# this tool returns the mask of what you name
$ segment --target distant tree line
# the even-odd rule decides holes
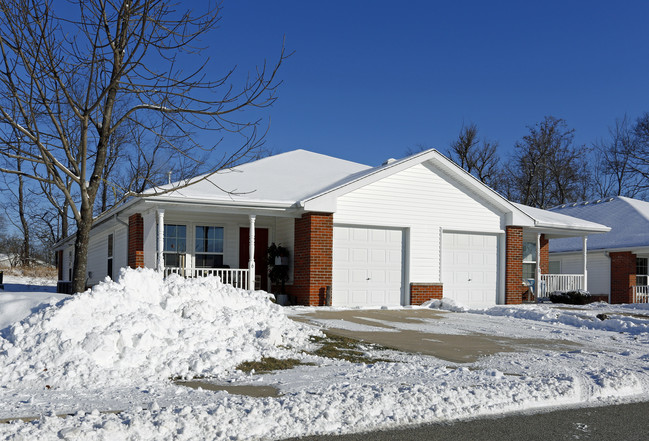
[[[514,202],[545,209],[566,203],[613,196],[625,196],[645,200],[649,195],[649,113],[645,113],[633,122],[626,117],[616,121],[609,131],[608,136],[589,145],[579,145],[574,142],[574,131],[563,119],[547,116],[540,122],[528,128],[529,132],[514,144],[512,153],[505,157],[499,155],[497,142],[479,137],[477,125],[473,123],[463,126],[458,135],[445,152],[449,158],[478,179]]]

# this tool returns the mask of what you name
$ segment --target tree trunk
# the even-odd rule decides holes
[[[24,235],[23,240],[21,254],[21,264],[24,266],[29,266],[30,262],[30,233],[29,224],[25,215],[24,192],[24,188],[23,175],[18,175],[18,209],[23,235]],[[21,169],[21,160],[17,160],[17,168],[19,172]]]
[[[69,204],[66,199],[63,205],[63,208],[61,216],[61,224],[60,239],[66,238],[68,235],[69,226],[68,223],[68,210]]]
[[[73,294],[85,291],[87,278],[87,265],[88,247],[90,235],[90,231],[93,221],[92,205],[82,201],[80,216],[81,219],[77,222],[77,229],[75,241],[75,255],[73,268],[72,289]]]

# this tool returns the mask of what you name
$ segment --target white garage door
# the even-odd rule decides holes
[[[333,273],[332,304],[338,306],[387,306],[401,305],[402,294],[403,266],[403,231],[394,229],[343,227],[334,227],[333,236]]]
[[[497,235],[489,234],[463,233],[455,233],[445,232],[443,236],[442,249],[442,271],[443,293],[444,297],[448,297],[466,306],[478,307],[495,305],[497,300],[498,248]]]

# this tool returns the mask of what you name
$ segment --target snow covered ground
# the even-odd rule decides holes
[[[0,424],[0,439],[183,439],[280,439],[299,435],[350,432],[484,416],[558,406],[583,406],[649,399],[649,316],[647,307],[594,304],[581,309],[561,309],[553,305],[505,306],[471,311],[449,302],[433,302],[430,306],[447,310],[439,319],[425,319],[389,325],[431,333],[548,339],[548,347],[493,354],[471,363],[451,363],[435,357],[369,349],[367,354],[394,361],[362,364],[310,355],[314,345],[308,336],[321,334],[318,329],[289,320],[285,314],[302,315],[311,308],[282,308],[270,302],[265,293],[236,290],[212,278],[188,280],[173,277],[164,281],[152,271],[127,271],[118,282],[104,283],[90,292],[72,297],[30,292],[0,293],[0,419],[39,417],[34,421]],[[280,396],[258,398],[179,386],[170,382],[171,377],[192,378],[208,377],[223,384],[273,385],[280,390]],[[269,357],[299,359],[308,364],[289,370],[260,375],[244,374],[234,368],[242,361]],[[382,329],[378,326],[358,325],[360,330]]]

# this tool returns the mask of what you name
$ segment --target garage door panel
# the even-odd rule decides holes
[[[444,296],[451,298],[467,306],[487,306],[496,304],[498,271],[498,243],[497,236],[492,234],[470,233],[456,233],[444,232],[442,239],[442,279]]]
[[[387,262],[387,254],[386,250],[371,250],[371,260],[373,263],[377,263],[384,264]]]
[[[375,228],[345,227],[335,226],[334,231],[334,252],[333,291],[332,299],[334,305],[357,306],[366,306],[401,305],[403,282],[403,232],[399,230]],[[350,295],[338,295],[348,291]],[[346,259],[346,255],[352,257]]]
[[[355,248],[351,250],[352,257],[352,261],[355,263],[363,263],[367,262],[368,252],[369,251],[365,249]]]

